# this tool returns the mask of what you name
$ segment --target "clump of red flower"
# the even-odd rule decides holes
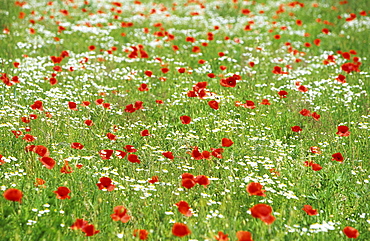
[[[232,88],[236,86],[237,82],[237,80],[241,80],[241,76],[234,74],[235,75],[226,78],[222,78],[220,81],[220,84],[225,87],[232,87]]]
[[[113,221],[121,221],[123,223],[127,223],[130,219],[131,217],[127,214],[128,210],[123,206],[117,206],[113,208],[114,213],[110,215]]]
[[[76,219],[76,221],[72,224],[70,228],[73,230],[80,230],[85,233],[85,236],[92,236],[100,232],[100,231],[95,229],[94,225],[90,224],[88,224],[88,222],[82,219]]]
[[[182,186],[188,189],[189,189],[195,186],[195,184],[204,185],[202,186],[207,187],[210,183],[209,178],[204,175],[199,175],[196,177],[193,175],[189,173],[185,173],[181,175],[182,179]]]

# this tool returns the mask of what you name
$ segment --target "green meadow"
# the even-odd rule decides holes
[[[251,241],[310,240],[315,241],[370,240],[370,70],[369,66],[370,0],[271,1],[221,0],[136,1],[132,0],[30,0],[24,1],[0,0],[0,241],[17,240],[47,241],[56,240]]]

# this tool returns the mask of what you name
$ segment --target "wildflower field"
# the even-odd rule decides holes
[[[306,0],[300,1],[278,0],[155,0],[28,0],[24,1],[0,0],[0,240],[167,240],[217,241],[298,240],[370,240],[370,70],[369,65],[370,41],[370,0]]]

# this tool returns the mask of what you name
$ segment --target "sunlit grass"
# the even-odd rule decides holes
[[[167,1],[115,1],[31,1],[25,2],[0,0],[0,75],[1,79],[0,118],[1,189],[4,197],[0,198],[0,240],[139,240],[138,230],[147,230],[147,240],[215,240],[220,231],[228,235],[229,240],[241,240],[239,231],[249,231],[255,240],[347,240],[343,229],[349,226],[359,230],[358,240],[368,240],[370,219],[369,194],[369,123],[370,119],[368,41],[370,5],[368,1],[319,1],[317,6],[311,1],[293,2],[285,1],[178,1],[174,3]],[[251,208],[257,204],[269,204],[272,208],[273,222],[267,225],[261,217],[253,218]],[[183,183],[183,173],[207,177],[210,182],[207,186],[200,183],[189,189]],[[45,146],[56,164],[49,170],[40,160],[41,156],[30,145]],[[130,218],[127,222],[113,221],[111,216],[117,206],[125,207]],[[246,187],[253,182],[262,184],[265,196],[250,195]],[[185,223],[191,232],[182,239],[173,228],[175,223]],[[69,199],[58,199],[55,193],[60,186],[70,188]],[[12,188],[20,190],[23,195],[21,201],[9,198],[5,192]],[[102,177],[109,177],[115,187],[100,190],[98,186]],[[176,205],[181,201],[187,202],[193,215],[187,216]],[[309,204],[319,214],[310,216],[302,208]],[[338,134],[338,126],[347,126],[350,133]],[[342,153],[343,161],[332,161],[334,153]],[[232,146],[222,146],[222,138],[232,139]],[[190,116],[190,124],[182,124],[180,116]],[[68,55],[53,63],[51,56],[59,57],[66,51]],[[218,101],[219,109],[210,108],[210,100]],[[128,154],[136,154],[141,163],[134,162]],[[346,63],[353,63],[353,71],[345,71]],[[88,221],[79,228],[76,222],[79,218]],[[91,223],[98,232],[83,229]],[[84,148],[72,148],[71,143],[80,143]],[[164,152],[172,152],[174,159],[163,156]],[[193,151],[197,149],[204,156],[197,158]],[[310,110],[310,116],[300,113],[302,109]],[[111,159],[103,157],[113,149]],[[42,101],[42,108],[36,106],[34,101]],[[121,159],[117,150],[127,152]],[[311,116],[315,111],[320,117],[315,119]],[[131,144],[137,152],[128,152]],[[92,126],[85,124],[86,119],[93,122]],[[226,84],[220,80],[227,78],[231,81]],[[288,92],[285,96],[278,94],[282,90]],[[291,131],[295,125],[301,132]],[[140,134],[147,129],[149,136]],[[338,75],[345,75],[345,82]],[[138,101],[144,102],[138,109]]]

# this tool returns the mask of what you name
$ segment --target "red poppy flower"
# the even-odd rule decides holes
[[[282,71],[282,68],[278,66],[275,66],[272,71],[272,73],[277,74],[290,74],[287,72]]]
[[[227,67],[222,65],[218,68],[220,68],[220,70],[224,71],[225,69],[226,71]]]
[[[62,72],[62,67],[61,67],[57,65],[53,67],[53,70],[57,72]]]
[[[323,30],[322,28],[322,32],[325,34],[328,34],[330,32],[329,29],[325,28]]]
[[[153,184],[157,182],[159,182],[159,180],[158,176],[152,176],[151,180],[147,181],[152,184]]]
[[[227,78],[223,78],[220,80],[220,84],[225,87],[231,87],[231,88],[235,87],[237,82],[236,82],[238,78],[234,76],[232,76]]]
[[[92,236],[100,232],[99,230],[95,230],[95,229],[94,225],[90,224],[91,225],[87,225],[82,228],[82,232],[86,233],[85,234],[85,236]]]
[[[203,151],[201,154],[203,159],[211,159],[212,157],[211,158],[211,153],[208,151]]]
[[[267,224],[271,224],[275,221],[275,217],[271,215],[272,211],[272,207],[266,204],[255,204],[250,210],[253,217],[261,219],[261,220]]]
[[[213,73],[210,73],[206,75],[210,78],[215,78],[217,76]]]
[[[109,138],[107,139],[113,140],[117,140],[117,136],[111,133],[107,133],[106,136]]]
[[[25,151],[27,152],[34,151],[35,145],[29,145],[25,147]]]
[[[35,114],[30,114],[29,116],[31,120],[34,120],[38,118],[39,117]],[[28,123],[27,121],[26,123]]]
[[[112,180],[108,177],[103,177],[99,179],[100,183],[95,184],[98,186],[99,190],[101,190],[105,189],[109,191],[113,191],[115,187],[116,186],[112,184]]]
[[[24,123],[29,123],[30,121],[31,120],[27,117],[21,117],[21,121]]]
[[[20,64],[19,62],[14,62],[13,65],[15,68],[18,68]]]
[[[87,48],[91,51],[95,50],[96,47],[93,45],[92,45]]]
[[[236,234],[236,235],[238,239],[238,241],[253,241],[252,236],[252,234],[250,232],[246,231],[238,231]]]
[[[194,91],[191,90],[187,92],[187,96],[190,97],[197,97],[197,93]]]
[[[193,37],[187,36],[189,37],[186,37],[185,41],[188,42],[192,42],[193,43],[197,40]]]
[[[312,153],[319,154],[323,153],[320,151],[320,148],[316,146],[314,146],[310,147],[311,154]]]
[[[208,105],[213,109],[218,110],[219,108],[219,103],[217,101],[213,100],[212,100],[208,102]]]
[[[219,231],[217,236],[213,237],[218,241],[229,241],[228,235],[223,233],[224,232]]]
[[[181,201],[175,204],[178,208],[179,212],[188,217],[192,216],[193,215],[190,209],[190,208],[189,204],[185,201]]]
[[[344,59],[350,60],[351,59],[351,55],[347,52],[344,52],[341,54]]]
[[[201,59],[197,62],[200,64],[205,64],[206,62],[206,60]]]
[[[132,113],[136,111],[136,108],[134,108],[133,104],[130,104],[125,107],[125,112]]]
[[[99,153],[100,157],[104,160],[108,160],[111,159],[112,153],[113,155],[113,150],[100,150]]]
[[[225,147],[229,147],[235,143],[230,139],[226,138],[223,138],[222,141],[222,146]]]
[[[337,127],[338,131],[338,132],[335,133],[340,136],[345,137],[350,135],[349,128],[346,126],[339,126]]]
[[[93,126],[94,124],[92,120],[85,120],[84,123],[88,126]]]
[[[316,119],[314,120],[318,121],[320,117],[320,115],[315,112],[314,111],[311,115],[313,119]]]
[[[156,100],[156,103],[158,104],[162,104],[165,103],[161,100]]]
[[[57,193],[57,199],[66,199],[66,198],[70,199],[70,196],[68,194],[71,192],[69,188],[65,187],[60,187],[55,191],[54,192],[56,195]]]
[[[192,51],[192,52],[196,53],[200,53],[201,52],[201,48],[198,46],[193,46]]]
[[[198,147],[194,147],[193,152],[192,150],[191,155],[195,160],[199,160],[203,159],[202,153],[200,153],[200,150],[199,152]]]
[[[320,39],[316,39],[315,38],[314,43],[316,46],[320,46],[321,40]]]
[[[141,161],[139,160],[137,155],[133,154],[129,154],[128,157],[128,161],[132,162],[133,163],[139,163],[139,165]]]
[[[11,131],[14,135],[16,139],[17,138],[22,135],[23,135],[23,132],[21,131],[17,131],[13,130]]]
[[[46,186],[42,186],[46,183],[46,181],[40,178],[36,178],[36,182],[34,183],[36,187],[41,186],[45,187]]]
[[[68,105],[69,109],[77,111],[77,104],[74,102],[68,102]]]
[[[304,208],[301,210],[304,210],[307,214],[311,216],[318,215],[318,214],[317,210],[311,208],[313,207],[310,205],[304,205]]]
[[[342,83],[346,83],[346,76],[339,74],[337,78],[336,79],[337,81]]]
[[[322,168],[322,166],[318,164],[314,163],[311,165],[312,170],[315,171],[320,171]]]
[[[29,134],[25,134],[23,138],[21,138],[27,142],[33,142],[35,139],[36,141],[35,137]]]
[[[173,153],[169,151],[167,152],[163,152],[162,155],[171,160],[175,159],[174,158]]]
[[[356,238],[360,235],[357,229],[354,228],[349,226],[347,226],[343,229],[343,233],[349,238]]]
[[[148,70],[143,73],[149,77],[151,77],[153,74],[153,72],[149,70]]]
[[[161,71],[165,74],[169,72],[169,69],[167,68],[162,68]]]
[[[84,147],[81,143],[73,142],[75,143],[71,143],[71,148],[76,149],[80,149],[80,150],[84,148]]]
[[[143,102],[141,101],[136,101],[134,104],[135,109],[138,110],[143,108]]]
[[[298,91],[303,92],[307,92],[308,90],[308,88],[302,85],[298,87]]]
[[[179,74],[180,73],[184,73],[186,70],[186,69],[182,67],[178,69]]]
[[[148,90],[147,85],[148,84],[142,83],[138,89],[140,91],[148,91],[149,89]]]
[[[114,152],[116,156],[120,159],[123,159],[126,155],[127,153],[123,151],[119,150],[115,150]]]
[[[187,225],[182,223],[175,223],[173,226],[172,230],[172,234],[179,237],[183,237],[187,235],[191,234],[191,232]]]
[[[299,113],[304,116],[310,116],[311,115],[309,110],[305,109],[302,109]]]
[[[217,158],[222,159],[222,157],[223,159],[222,154],[224,150],[223,148],[219,148],[215,149],[216,148],[211,148],[212,152],[211,151],[211,155]]]
[[[81,106],[86,107],[90,105],[90,102],[88,101],[82,101]]]
[[[197,175],[199,176],[195,177],[194,181],[200,185],[202,185],[206,188],[210,183],[209,178],[204,175]]]
[[[146,129],[140,132],[141,137],[142,136],[150,136],[149,131]]]
[[[264,194],[265,190],[262,190],[263,187],[264,186],[259,183],[253,182],[252,182],[247,185],[246,189],[250,196],[254,195],[261,196],[266,196],[266,194]]]
[[[103,103],[102,106],[107,109],[111,109],[111,104],[109,103]]]
[[[22,191],[19,190],[14,188],[9,188],[11,189],[7,189],[3,194],[4,198],[10,201],[18,202],[21,203],[21,200],[23,196]]]
[[[123,148],[125,148],[127,152],[136,152],[137,150],[133,147],[135,146],[129,145],[127,145]]]
[[[302,131],[301,127],[297,126],[294,126],[292,127],[291,128],[293,132],[298,132]]]
[[[123,206],[117,206],[113,208],[114,213],[110,215],[113,221],[121,221],[123,223],[127,223],[130,219],[131,218],[127,213],[127,209]]]
[[[331,159],[339,162],[343,162],[344,159],[341,153],[336,153],[332,155],[333,159]]]
[[[44,146],[40,145],[38,145],[34,147],[32,151],[39,155],[39,156],[44,157],[48,157],[50,153],[49,153],[48,149]]]
[[[304,164],[305,166],[310,167],[315,163],[312,161],[305,161]]]
[[[81,229],[87,225],[88,225],[88,222],[82,219],[76,219],[76,221],[72,224],[70,228],[73,230],[76,230]]]
[[[191,118],[188,116],[181,116],[180,119],[183,125],[184,124],[189,124],[191,122]]]
[[[94,101],[96,105],[100,105],[105,101],[102,99],[98,99]]]
[[[247,100],[246,103],[241,105],[241,106],[249,109],[253,109],[256,108],[255,103],[253,101]]]
[[[356,63],[346,63],[342,64],[341,69],[346,72],[349,73],[353,72],[354,71],[359,72],[359,70],[360,72],[359,67],[361,64],[360,62]]]
[[[190,189],[195,186],[196,183],[193,175],[189,174],[192,176],[185,176],[185,178],[183,173],[182,178],[182,186],[188,189]]]
[[[280,97],[281,98],[287,98],[288,93],[286,91],[282,90],[283,91],[279,91],[278,94]]]
[[[149,232],[147,230],[143,229],[137,230],[139,229],[135,229],[133,233],[133,236],[137,237],[138,234],[140,240],[146,240],[148,236]]]
[[[52,169],[55,165],[56,164],[55,160],[49,157],[44,156],[44,157],[39,158],[39,159],[42,163],[47,169]]]
[[[72,173],[73,171],[73,169],[69,166],[68,162],[69,163],[68,161],[64,161],[64,165],[61,169],[60,172],[66,174]]]
[[[268,99],[263,99],[261,103],[263,105],[271,105]]]

